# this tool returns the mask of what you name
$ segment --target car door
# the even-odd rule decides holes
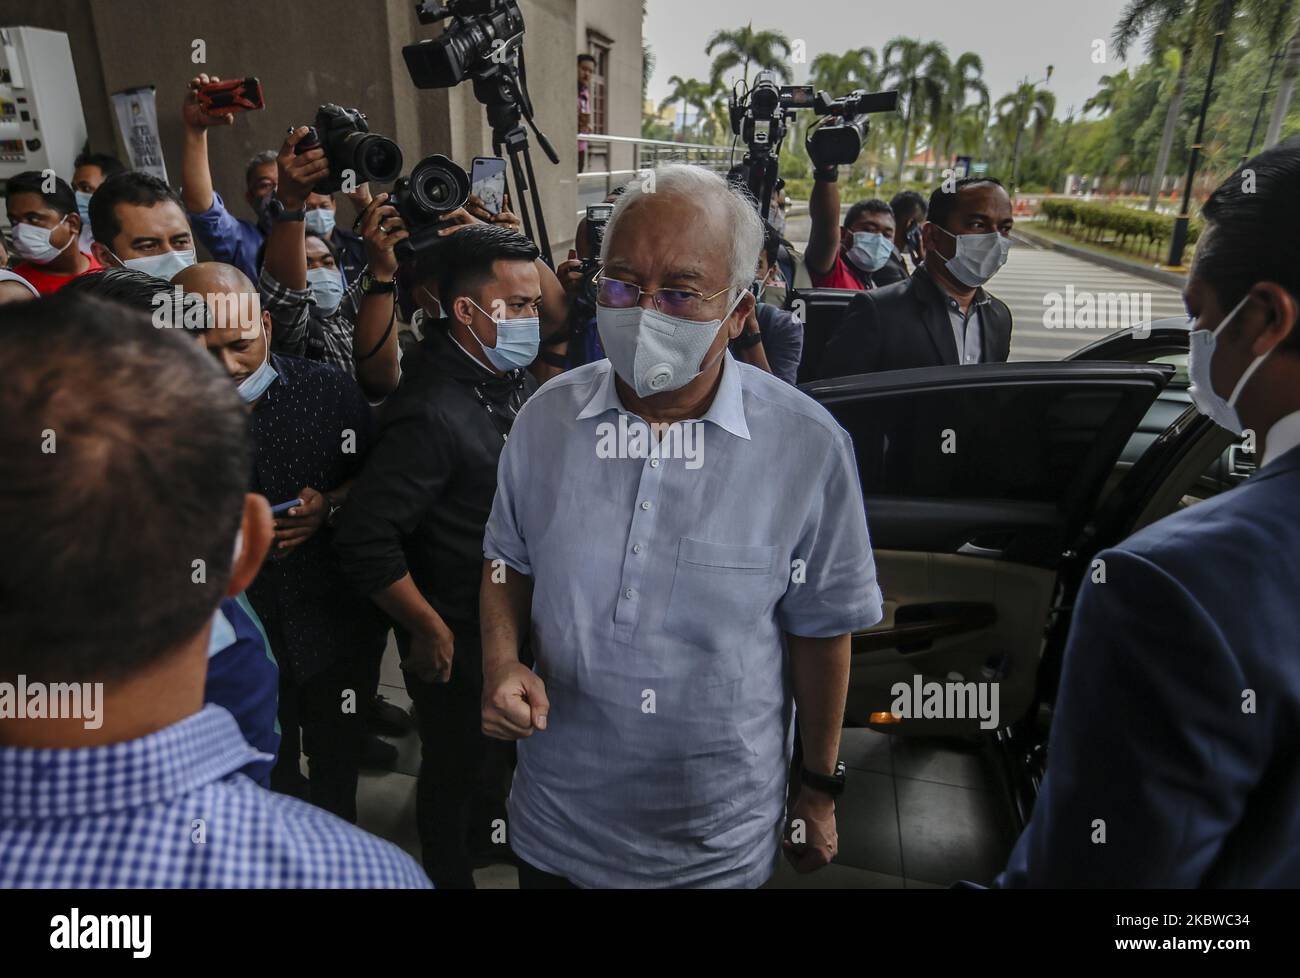
[[[895,371],[817,382],[801,388],[824,405],[853,438],[885,612],[881,624],[853,637],[846,725],[882,723],[895,732],[940,735],[976,734],[1013,721],[1033,705],[1045,626],[1057,592],[1057,573],[1125,446],[1175,371],[1168,364],[1060,362],[970,365]],[[970,684],[995,684],[997,717],[960,710],[961,688],[943,714],[896,717],[899,694]]]

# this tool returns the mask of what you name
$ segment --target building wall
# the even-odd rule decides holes
[[[576,0],[575,54],[588,51],[587,31],[592,29],[613,40],[611,47],[608,86],[608,132],[613,135],[636,137],[641,135],[642,5],[634,0]],[[612,154],[612,169],[631,169],[634,165],[633,150],[631,146],[614,144]]]
[[[238,217],[252,216],[243,197],[245,163],[257,151],[278,148],[289,126],[309,123],[321,102],[332,101],[367,112],[372,130],[393,137],[403,149],[407,171],[425,155],[440,151],[468,169],[474,155],[491,155],[491,131],[468,82],[452,90],[419,91],[411,83],[400,50],[405,44],[437,35],[439,28],[419,26],[412,0],[314,0],[310,4],[289,0],[43,0],[0,0],[0,26],[31,25],[69,33],[92,149],[126,155],[113,119],[109,93],[152,83],[157,89],[161,136],[170,182],[180,184],[182,134],[179,109],[187,80],[202,70],[226,78],[254,74],[263,81],[267,110],[238,117],[234,125],[209,134],[212,179]],[[576,117],[573,92],[577,0],[519,0],[526,26],[524,49],[537,122],[560,154],[560,166],[550,164],[530,132],[534,168],[553,247],[567,247],[572,238],[575,211]],[[207,64],[192,63],[193,40],[206,42]],[[635,36],[628,45],[640,50],[639,7]]]

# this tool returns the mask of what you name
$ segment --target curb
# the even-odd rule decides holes
[[[1011,237],[1022,239],[1024,243],[1062,253],[1116,270],[1132,274],[1182,290],[1186,286],[1187,279],[1185,275],[1156,268],[1139,262],[1097,253],[1085,248],[1066,244],[1039,236],[1021,226],[1015,226]]]

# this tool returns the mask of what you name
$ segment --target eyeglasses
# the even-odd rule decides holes
[[[710,295],[704,295],[694,290],[662,288],[651,293],[655,308],[662,313],[679,318],[699,320],[705,315],[704,308],[706,303],[729,291],[731,287],[725,287]],[[638,305],[644,292],[640,286],[606,276],[602,269],[597,278],[597,303],[608,308],[625,309]]]

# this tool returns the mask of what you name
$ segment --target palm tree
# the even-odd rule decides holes
[[[723,75],[737,66],[741,67],[743,81],[748,87],[750,65],[754,65],[760,70],[773,70],[784,82],[789,83],[792,77],[787,60],[791,52],[790,41],[784,33],[770,30],[755,32],[751,24],[737,30],[720,30],[714,33],[706,43],[705,54],[712,56],[715,48],[721,49],[712,63],[711,80],[715,83],[720,83]]]
[[[685,132],[688,110],[694,108],[697,113],[697,121],[706,124],[711,138],[716,124],[713,115],[713,100],[718,92],[718,86],[709,82],[702,82],[696,79],[683,79],[679,76],[674,75],[669,78],[670,92],[659,104],[659,112],[675,103],[681,103],[681,121],[680,131]]]
[[[1114,30],[1113,37],[1120,58],[1124,58],[1130,45],[1146,32],[1148,53],[1158,59],[1173,47],[1178,51],[1177,72],[1167,112],[1148,202],[1148,210],[1154,210],[1167,167],[1186,89],[1187,75],[1194,52],[1213,40],[1220,18],[1226,26],[1239,0],[1130,0]],[[1254,11],[1260,7],[1261,0],[1252,0],[1249,5]]]
[[[949,65],[944,46],[936,42],[923,42],[918,39],[895,37],[886,43],[882,51],[882,66],[880,84],[898,88],[900,98],[905,104],[903,124],[899,139],[895,180],[901,183],[903,170],[907,162],[913,134],[912,123],[923,118],[934,118],[939,114]]]
[[[1031,148],[1036,148],[1047,129],[1055,109],[1055,96],[1047,89],[1038,87],[1037,83],[1025,80],[1014,91],[1000,98],[994,107],[1000,122],[1004,122],[1009,132],[1014,133],[1013,141],[1011,185],[1014,189],[1018,185],[1020,156],[1023,136],[1026,127],[1032,128]]]
[[[942,104],[942,115],[936,129],[942,132],[942,158],[945,164],[952,159],[951,153],[957,120],[970,105],[967,99],[968,93],[975,96],[974,106],[988,106],[990,97],[987,87],[982,78],[983,68],[982,59],[974,52],[964,52],[949,67]]]
[[[876,84],[877,53],[870,47],[862,47],[837,55],[828,52],[820,54],[812,60],[810,82],[816,89],[825,91],[834,96],[843,95],[857,89],[873,89]]]
[[[1287,42],[1282,57],[1282,76],[1264,139],[1264,149],[1272,146],[1279,140],[1283,122],[1289,110],[1297,79],[1300,75],[1300,20],[1296,20],[1294,31]],[[1277,48],[1284,24],[1293,19],[1295,12],[1292,0],[1262,0],[1263,9],[1257,11],[1264,17],[1255,19],[1256,23],[1265,23],[1271,25],[1271,30],[1264,32],[1263,38],[1271,48]]]
[[[1099,87],[1097,92],[1085,101],[1083,108],[1085,113],[1096,109],[1103,116],[1110,112],[1119,100],[1121,93],[1132,83],[1126,67],[1118,73],[1113,75],[1104,75],[1100,77],[1098,83]]]

